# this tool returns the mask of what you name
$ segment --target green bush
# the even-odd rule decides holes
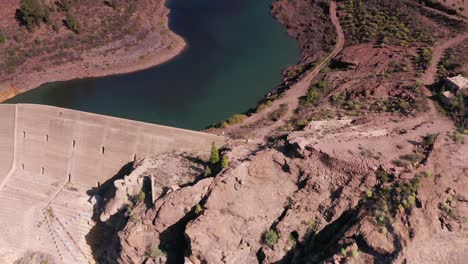
[[[438,135],[439,134],[430,134],[426,136],[423,139],[423,144],[426,146],[432,145],[435,141]]]
[[[263,243],[268,246],[271,247],[273,247],[276,243],[278,239],[278,237],[277,233],[273,230],[269,230],[265,232],[263,236]]]
[[[221,161],[221,167],[224,168],[228,167],[229,165],[229,157],[228,159],[227,155],[223,155]]]
[[[387,182],[391,179],[391,175],[386,172],[382,167],[379,167],[376,171],[375,173],[378,180],[379,179],[382,183]]]
[[[319,81],[316,85],[316,87],[320,89],[325,90],[328,88],[328,84],[327,81],[323,80]]]
[[[69,29],[74,32],[74,33],[79,34],[81,30],[81,27],[78,21],[69,13],[67,13],[65,23],[68,29]]]
[[[209,161],[213,165],[218,163],[220,159],[219,155],[219,151],[214,142],[213,141],[211,148],[211,153]]]
[[[21,0],[20,5],[20,14],[19,19],[25,24],[29,31],[34,31],[35,28],[39,26],[41,22],[50,23],[50,16],[48,8],[44,0]]]
[[[242,123],[247,117],[246,115],[242,114],[236,114],[234,115],[230,118],[229,118],[227,122],[228,122],[229,125],[233,125],[235,124]]]
[[[200,215],[203,211],[203,209],[200,204],[197,204],[194,209],[194,211],[196,215]]]
[[[58,6],[60,11],[62,11],[66,12],[70,11],[71,7],[71,3],[70,0],[62,0],[58,2],[57,3]]]
[[[310,88],[306,96],[301,99],[301,104],[306,105],[310,104],[311,105],[315,105],[321,98],[320,94],[314,89],[312,88],[311,90]]]
[[[145,200],[146,196],[145,192],[144,191],[140,191],[140,193],[138,195],[138,200],[139,202],[143,202]]]
[[[281,104],[278,109],[270,113],[269,114],[268,116],[270,120],[274,121],[278,121],[280,119],[287,113],[288,109],[288,105],[286,104]]]
[[[207,177],[211,175],[212,173],[212,171],[210,167],[208,166],[207,165],[204,172],[204,176]]]

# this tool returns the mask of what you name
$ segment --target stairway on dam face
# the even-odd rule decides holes
[[[118,173],[124,165],[138,158],[160,154],[170,151],[181,151],[209,153],[212,141],[219,146],[224,145],[224,138],[209,134],[121,119],[53,107],[37,105],[0,105],[0,263],[12,263],[28,250],[44,252],[53,256],[62,263],[84,263],[93,262],[91,249],[86,238],[94,223],[91,219],[93,208],[85,191],[110,179]],[[48,207],[55,213],[48,216]]]

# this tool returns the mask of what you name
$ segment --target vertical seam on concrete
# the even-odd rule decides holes
[[[0,191],[5,186],[7,182],[11,177],[15,171],[16,167],[16,162],[17,134],[17,125],[18,107],[15,103],[14,108],[15,106],[14,117],[14,125],[13,148],[13,157],[11,166],[10,170],[7,174],[3,181],[0,184]]]

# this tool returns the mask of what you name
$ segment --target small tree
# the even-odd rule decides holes
[[[229,157],[228,159],[227,155],[223,155],[221,161],[221,167],[224,168],[228,167],[229,165]]]
[[[211,164],[216,164],[218,163],[220,159],[219,155],[219,151],[214,142],[213,141],[211,149],[211,153],[210,160],[209,160]]]

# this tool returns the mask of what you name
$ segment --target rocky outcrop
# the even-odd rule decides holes
[[[142,190],[144,173],[146,171],[153,165],[150,159],[144,159],[138,163],[132,173],[122,179],[117,180],[113,182],[115,189],[115,195],[109,200],[105,206],[103,211],[100,216],[100,220],[103,222],[107,221],[111,216],[115,214],[119,211],[126,205],[131,204],[131,198],[137,195]]]
[[[195,263],[250,263],[257,262],[257,252],[261,247],[262,235],[271,228],[272,223],[282,215],[289,196],[297,189],[296,183],[298,174],[292,172],[288,169],[287,158],[279,152],[272,150],[257,155],[251,161],[243,163],[237,167],[227,171],[217,178],[213,184],[210,194],[205,204],[205,209],[202,215],[188,225],[186,230],[187,238],[190,244],[191,252],[189,258]]]
[[[133,199],[143,190],[144,181],[147,181],[150,186],[147,195],[151,194],[151,202],[154,202],[157,198],[166,193],[178,189],[180,185],[185,185],[194,182],[204,172],[204,167],[200,158],[200,154],[194,153],[187,153],[171,152],[158,156],[145,158],[135,163],[133,171],[122,179],[114,180],[113,187],[109,189],[107,194],[103,196],[107,198],[100,217],[100,221],[106,221],[113,215],[120,211],[126,205],[131,204]]]
[[[154,263],[163,263],[167,260],[173,261],[183,257],[184,251],[184,218],[194,216],[194,208],[204,196],[213,179],[210,178],[199,181],[196,185],[185,187],[170,193],[156,201],[155,206],[146,212],[142,210],[143,205],[136,207],[130,220],[125,229],[119,233],[122,248],[119,260],[119,263],[144,263],[144,261],[157,261]]]

